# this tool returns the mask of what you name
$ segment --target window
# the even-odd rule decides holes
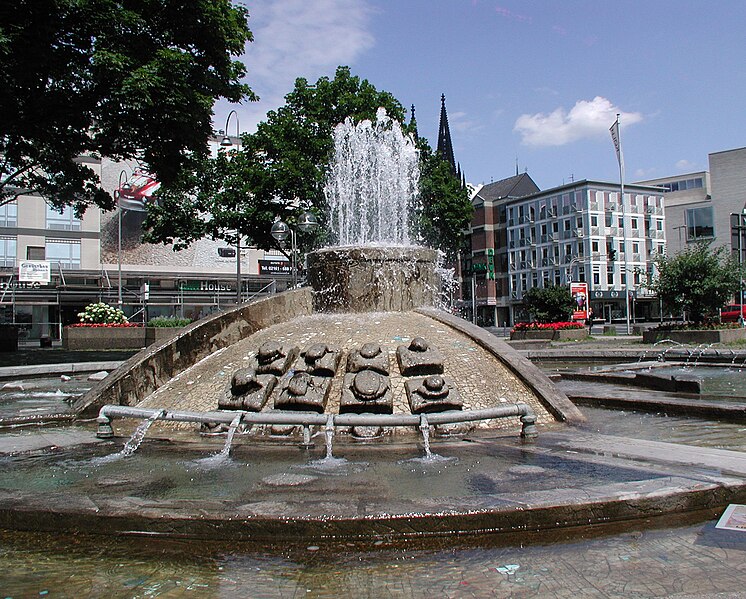
[[[0,226],[11,227],[17,227],[17,202],[12,202],[7,204],[0,207]]]
[[[46,259],[52,262],[57,263],[64,268],[79,269],[81,265],[80,261],[81,257],[81,245],[79,241],[65,240],[55,240],[51,239],[46,241]]]
[[[590,223],[592,227],[594,227],[598,226],[598,216],[596,215],[591,215],[590,219]]]
[[[592,252],[594,253],[598,253],[599,251],[599,242],[597,241],[593,241],[591,242]]]
[[[612,212],[609,212],[605,213],[605,225],[608,227],[612,227],[613,217],[611,213]]]
[[[687,209],[686,214],[687,239],[691,241],[706,238],[714,238],[713,213],[713,209],[710,205],[706,207]]]
[[[15,267],[17,251],[17,240],[13,237],[0,237],[0,266],[11,267]]]
[[[72,208],[69,206],[64,207],[61,212],[47,204],[46,211],[46,228],[53,230],[62,230],[77,231],[81,230],[81,220],[75,217]]]
[[[45,260],[46,258],[45,247],[27,246],[26,257],[27,260]]]

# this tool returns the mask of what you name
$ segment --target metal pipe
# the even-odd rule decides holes
[[[422,424],[422,415],[408,414],[323,414],[312,412],[306,412],[266,411],[268,412],[243,412],[242,423],[249,424],[319,426],[359,427],[372,426],[382,426],[387,427],[400,426],[417,427]],[[536,422],[536,416],[528,404],[519,403],[478,410],[459,411],[455,410],[427,414],[426,420],[429,425],[448,424],[520,416],[524,425]],[[126,406],[106,405],[101,408],[97,421],[101,430],[107,428],[111,431],[111,420],[118,418],[130,418],[145,419],[164,411],[159,409],[143,408]],[[164,421],[192,422],[197,423],[209,422],[231,424],[237,416],[235,411],[212,412],[166,411],[157,419]]]

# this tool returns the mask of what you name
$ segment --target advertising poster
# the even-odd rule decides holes
[[[731,504],[725,511],[716,525],[716,528],[720,529],[731,530],[742,532],[746,532],[746,505],[738,504]]]
[[[588,317],[589,304],[588,303],[588,284],[583,282],[572,282],[570,285],[570,290],[573,300],[574,305],[572,319],[585,321]]]
[[[103,158],[102,165],[102,180],[104,187],[113,193],[121,206],[121,224],[117,210],[101,213],[101,261],[105,264],[116,264],[120,258],[122,263],[144,269],[149,267],[159,270],[218,273],[235,273],[236,265],[235,250],[232,255],[219,251],[225,249],[226,243],[220,240],[200,239],[181,251],[175,252],[170,245],[142,243],[142,237],[146,206],[155,200],[154,194],[161,185],[142,165],[132,162],[114,162]]]

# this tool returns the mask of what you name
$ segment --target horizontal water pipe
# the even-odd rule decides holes
[[[417,427],[422,423],[421,415],[409,414],[322,414],[311,412],[270,411],[264,412],[252,412],[238,411],[243,415],[240,421],[244,424],[319,426],[363,427],[379,426],[384,427],[406,426]],[[537,436],[535,412],[526,404],[518,403],[479,410],[458,411],[454,410],[430,413],[426,417],[429,425],[441,425],[519,416],[522,423],[521,438],[533,438]],[[102,407],[97,418],[98,427],[97,438],[109,438],[113,436],[111,421],[117,418],[132,418],[145,419],[165,411],[161,409],[141,408],[127,406],[107,405]],[[237,411],[208,412],[174,411],[166,411],[157,419],[164,421],[231,424],[236,419]]]

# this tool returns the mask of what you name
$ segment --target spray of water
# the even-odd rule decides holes
[[[349,118],[335,128],[334,135],[335,150],[325,190],[330,213],[330,222],[336,244],[340,246],[361,245],[413,245],[413,236],[411,218],[417,202],[419,181],[419,158],[413,137],[404,135],[399,123],[387,116],[384,108],[379,108],[375,122],[365,120],[355,125]]]

